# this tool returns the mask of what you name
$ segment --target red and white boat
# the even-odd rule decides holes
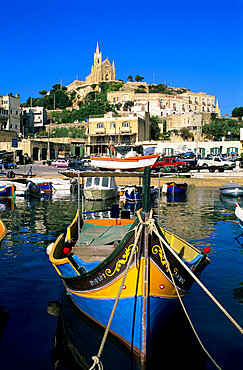
[[[94,166],[102,169],[113,170],[133,170],[140,169],[144,168],[148,166],[153,166],[160,154],[144,155],[138,155],[137,148],[136,147],[128,148],[128,146],[116,146],[115,149],[117,153],[117,156],[91,156],[90,158],[91,162],[91,166]]]

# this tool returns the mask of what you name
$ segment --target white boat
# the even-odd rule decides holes
[[[243,228],[243,210],[236,202],[235,207],[235,214],[238,220],[240,226]]]
[[[239,196],[243,195],[243,185],[238,184],[232,181],[229,181],[227,184],[223,185],[219,188],[221,194],[225,195],[234,196]]]
[[[86,200],[105,200],[114,198],[118,197],[118,188],[116,184],[115,179],[114,177],[86,177],[84,186],[83,190],[84,196]]]
[[[141,146],[133,146],[119,145],[114,147],[115,153],[116,151],[116,156],[91,156],[90,158],[91,162],[91,166],[95,166],[95,167],[104,169],[113,170],[131,170],[140,169],[148,166],[152,166],[156,161],[160,154],[146,155],[142,155],[143,151],[142,152]]]

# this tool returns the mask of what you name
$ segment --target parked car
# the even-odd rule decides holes
[[[69,161],[69,163],[67,169],[70,170],[88,171],[91,171],[96,169],[95,167],[90,165],[91,161],[89,160],[72,160],[74,161]]]
[[[190,167],[190,164],[184,161],[179,160],[178,158],[170,157],[166,157],[162,158],[158,158],[158,160],[154,163],[153,168],[154,170],[159,171],[164,171],[165,166],[166,167],[170,167],[180,172],[185,172],[189,171]]]
[[[215,157],[208,159],[210,158],[199,159],[197,165],[200,168],[209,169],[209,171],[211,167],[211,172],[214,172],[216,168],[217,168],[219,172],[222,172],[227,169],[231,169],[235,168],[236,164],[234,162],[225,160],[225,159],[218,156],[213,156]]]
[[[4,160],[3,160],[1,164],[0,162],[0,169],[12,169],[17,168],[17,165],[14,163],[9,163],[8,161]]]
[[[51,166],[66,168],[68,167],[68,161],[67,161],[64,159],[58,159],[50,164],[53,165]]]

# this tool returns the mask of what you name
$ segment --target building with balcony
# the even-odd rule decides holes
[[[117,117],[112,113],[108,113],[101,117],[90,117],[88,121],[86,132],[88,138],[87,145],[88,150],[90,154],[107,154],[108,147],[111,142],[118,144],[132,144],[139,141],[149,140],[151,136],[150,133],[150,124],[149,115],[147,114],[144,116],[132,113],[126,115],[122,117]]]
[[[45,129],[45,127],[44,127],[47,123],[47,113],[45,108],[44,107],[40,107],[36,106],[38,107],[25,107],[24,109],[26,114],[32,111],[34,115],[34,127],[35,131],[44,131]]]
[[[160,117],[166,117],[172,114],[183,114],[191,112],[199,114],[199,113],[206,114],[217,113],[220,117],[220,111],[217,102],[217,106],[215,106],[215,96],[204,93],[193,93],[189,91],[177,95],[157,93],[137,93],[134,91],[127,91],[113,91],[107,93],[107,98],[110,103],[123,105],[128,101],[134,102],[134,106],[130,109],[135,113],[144,114],[144,112],[148,112],[152,115]]]

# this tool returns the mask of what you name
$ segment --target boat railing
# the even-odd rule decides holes
[[[78,226],[79,214],[80,210],[77,210],[76,215],[72,222],[67,228],[67,232],[65,240],[67,242],[74,241],[74,240],[76,241],[78,237]]]

